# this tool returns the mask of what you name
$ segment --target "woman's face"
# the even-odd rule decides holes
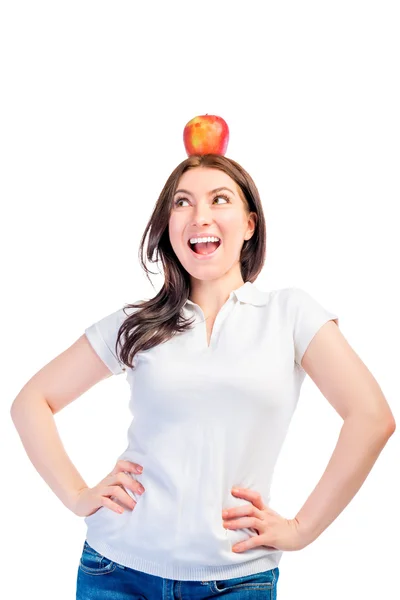
[[[221,170],[210,168],[199,167],[190,169],[183,174],[178,183],[172,204],[169,222],[169,232],[170,242],[177,257],[184,268],[188,273],[197,279],[210,280],[223,275],[240,262],[240,254],[244,241],[251,238],[255,228],[255,213],[246,214],[245,205],[239,194],[239,189],[234,180]],[[188,246],[188,239],[201,237],[205,234],[218,236],[222,242],[213,256],[205,259],[199,259]],[[212,191],[218,188],[224,188],[217,191]],[[178,190],[187,190],[183,192]]]

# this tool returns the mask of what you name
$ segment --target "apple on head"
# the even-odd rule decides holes
[[[195,117],[186,124],[183,134],[183,139],[186,152],[188,156],[199,154],[201,155],[211,153],[216,154],[225,155],[229,140],[229,129],[227,124],[224,119],[218,116],[208,114]]]

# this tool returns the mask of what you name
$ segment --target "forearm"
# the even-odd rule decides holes
[[[355,415],[345,419],[336,446],[326,469],[317,485],[295,517],[305,546],[312,542],[332,523],[348,504],[360,488],[373,466],[391,434],[390,429],[377,425],[377,421],[365,416]]]
[[[69,458],[64,448],[56,427],[54,416],[46,400],[37,394],[26,391],[24,395],[17,397],[13,404],[10,412],[14,423],[26,452],[34,467],[45,481],[66,507],[72,510],[74,500],[78,491],[87,486],[85,482]]]

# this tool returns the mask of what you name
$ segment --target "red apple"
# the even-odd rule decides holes
[[[227,124],[224,119],[218,116],[207,114],[195,117],[187,123],[184,129],[183,136],[184,145],[188,156],[199,154],[201,155],[211,153],[225,155],[229,140],[229,129]]]

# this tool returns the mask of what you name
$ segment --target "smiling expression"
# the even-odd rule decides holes
[[[178,259],[187,272],[199,279],[212,279],[227,272],[240,261],[240,255],[244,241],[251,238],[255,228],[254,213],[249,213],[245,210],[247,205],[240,194],[241,190],[234,180],[225,172],[214,168],[197,167],[186,171],[179,180],[172,203],[169,221],[169,233],[171,245]],[[194,237],[202,237],[206,232],[221,238],[221,243],[218,249],[209,258],[195,254],[188,245],[188,240]]]

